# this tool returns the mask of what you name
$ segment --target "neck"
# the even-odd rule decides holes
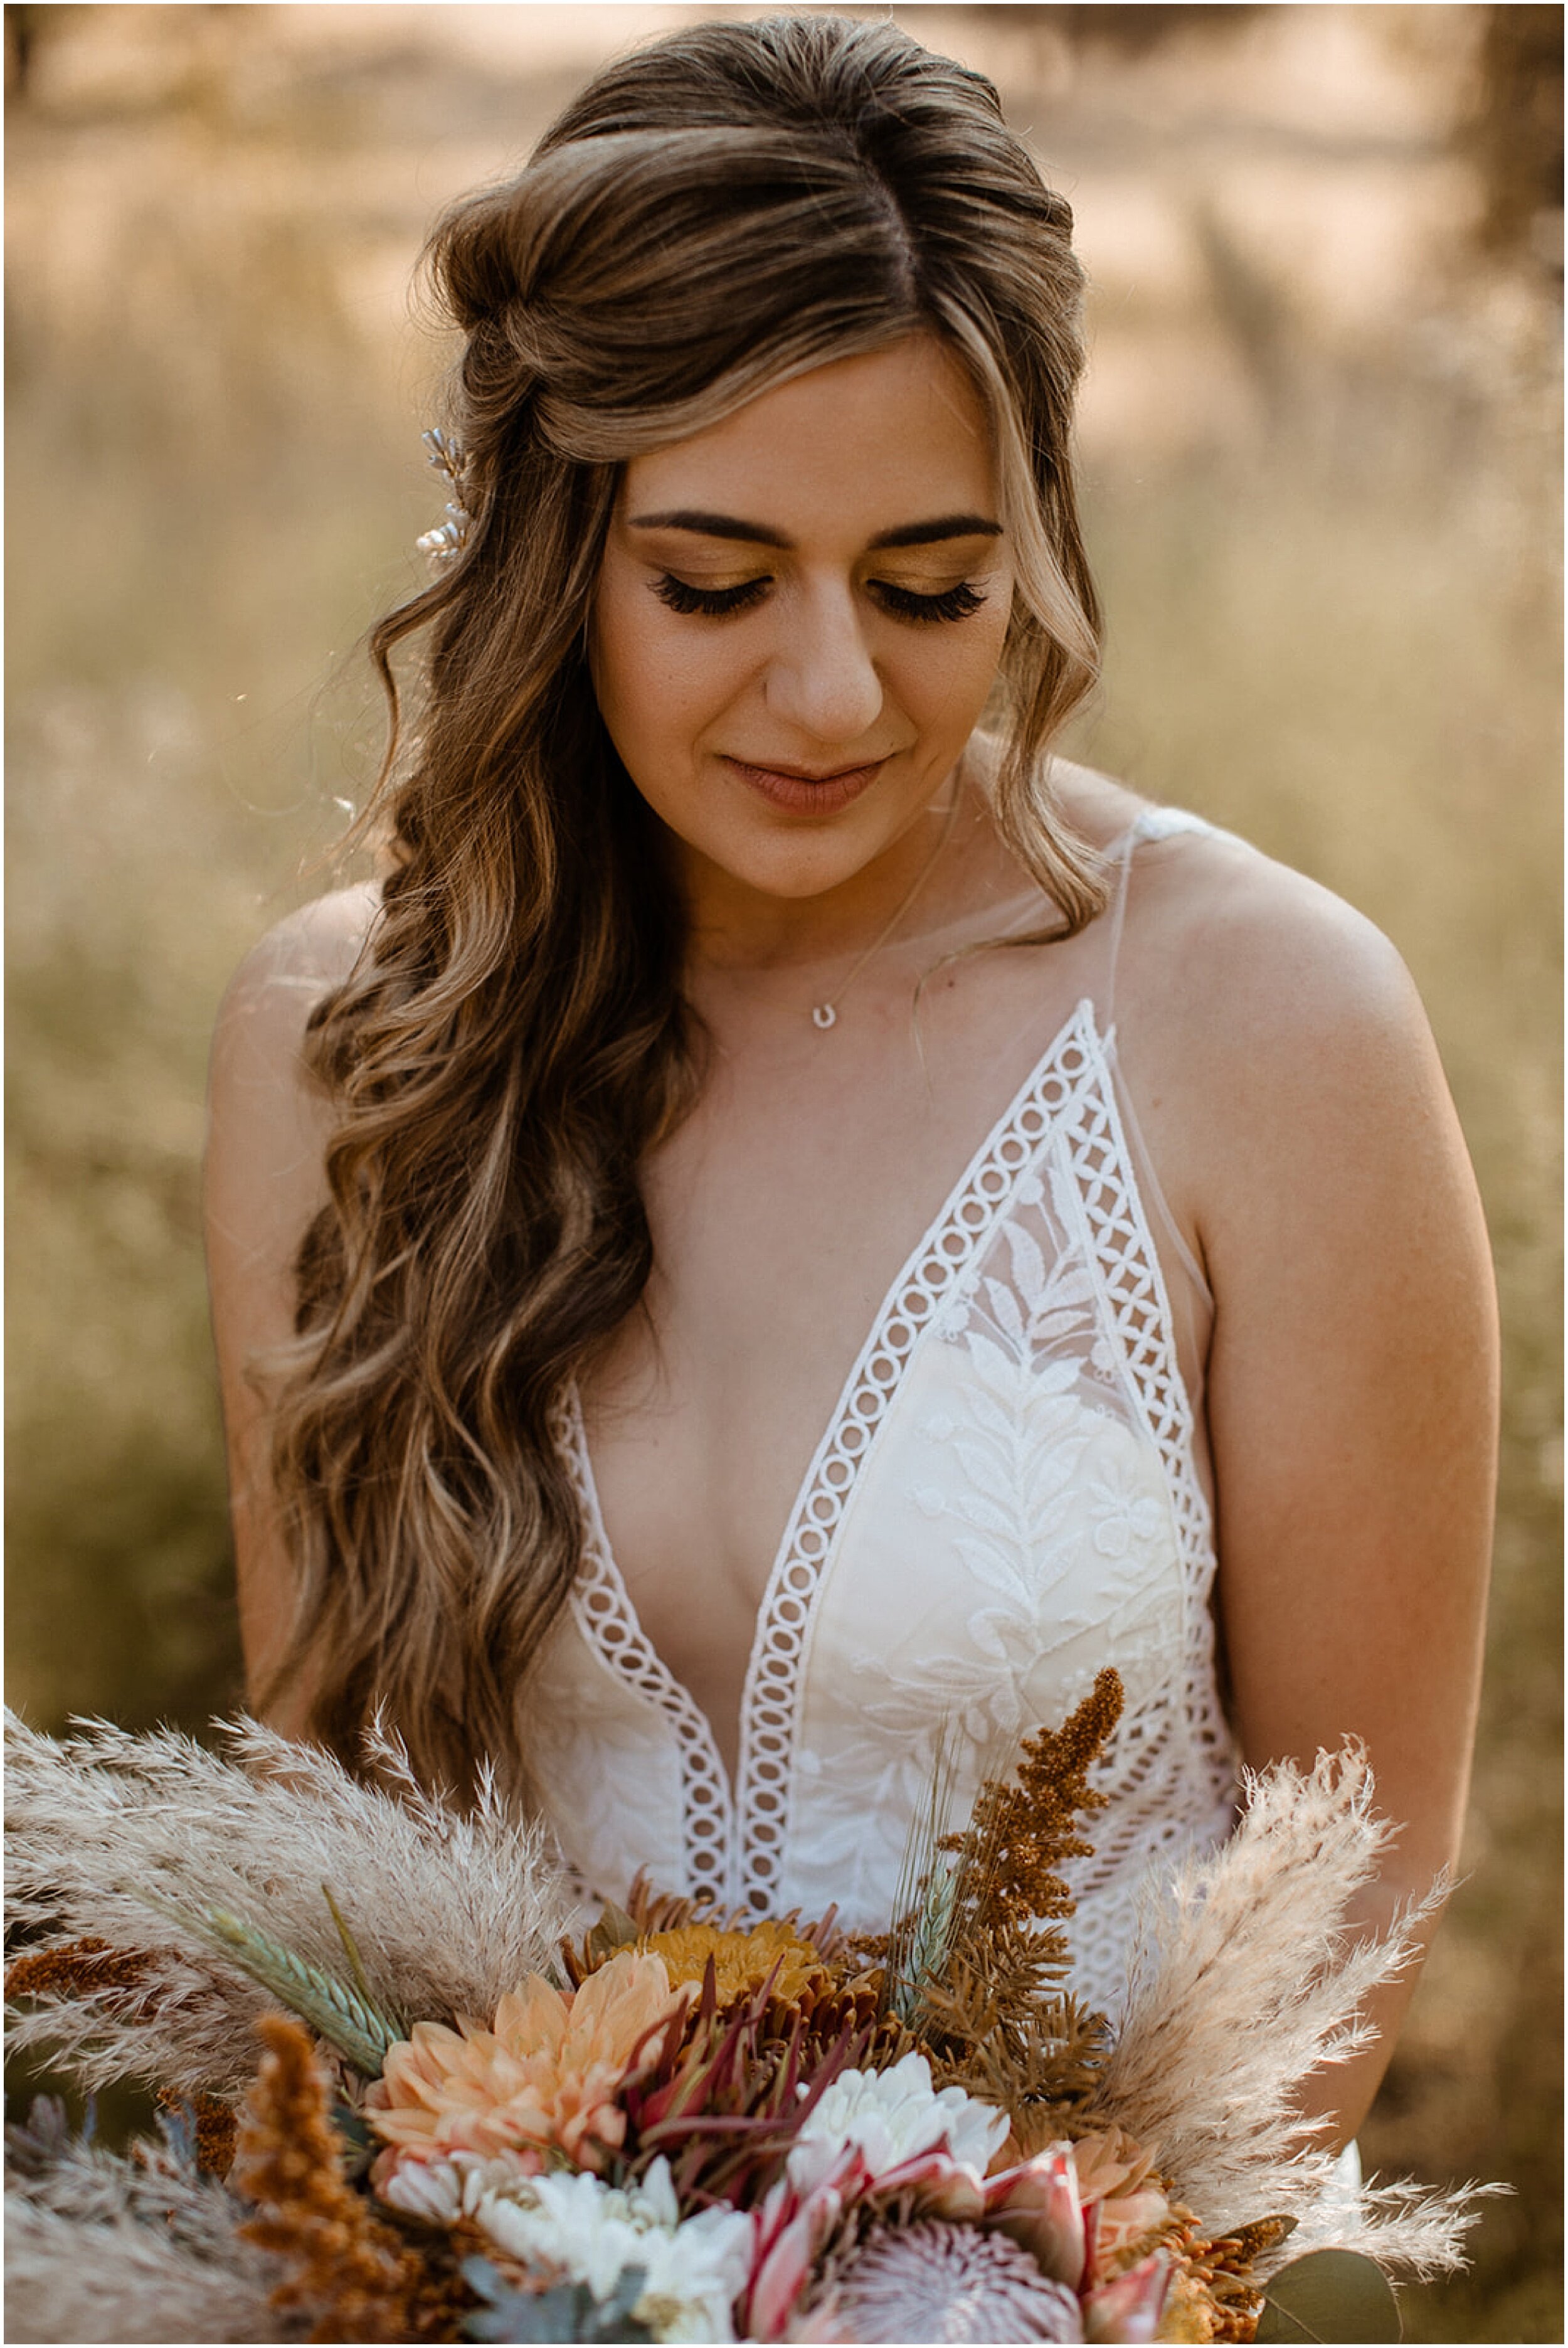
[[[690,850],[683,850],[682,870],[689,913],[689,974],[699,983],[703,974],[824,970],[866,953],[884,933],[901,931],[904,910],[928,925],[933,906],[951,894],[951,868],[962,858],[962,836],[973,830],[981,808],[965,801],[958,771],[881,852],[835,887],[794,897],[757,891]]]

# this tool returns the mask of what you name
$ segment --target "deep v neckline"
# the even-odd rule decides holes
[[[570,1601],[583,1635],[603,1666],[668,1717],[682,1749],[687,1860],[692,1889],[764,1913],[783,1867],[795,1727],[804,1660],[847,1505],[920,1344],[961,1288],[1085,1074],[1103,1074],[1112,1035],[1102,1036],[1086,996],[1061,1023],[965,1168],[885,1293],[795,1494],[757,1608],[740,1704],[737,1766],[733,1782],[708,1716],[649,1640],[610,1543],[592,1468],[579,1394],[573,1384],[565,1394],[559,1438],[578,1490],[584,1529],[583,1554]]]

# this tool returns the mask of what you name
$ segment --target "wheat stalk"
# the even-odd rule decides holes
[[[408,2036],[405,2025],[320,1966],[306,1962],[261,1929],[221,1908],[210,1907],[197,1913],[180,1915],[179,1920],[231,1954],[251,1979],[278,1996],[297,2016],[315,2029],[368,2079],[379,2078],[391,2046]]]

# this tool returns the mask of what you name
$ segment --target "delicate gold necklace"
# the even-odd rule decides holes
[[[821,1031],[830,1030],[837,1022],[838,1007],[864,969],[889,941],[913,906],[951,838],[961,798],[961,773],[957,781],[941,835],[933,851],[885,927],[856,961],[833,997],[815,1005],[811,1012],[812,1023]]]

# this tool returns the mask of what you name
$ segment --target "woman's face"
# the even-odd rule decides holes
[[[917,335],[882,352],[828,364],[758,396],[721,424],[628,464],[610,528],[591,620],[591,673],[607,728],[636,787],[687,850],[691,880],[718,879],[768,898],[809,898],[850,880],[899,840],[940,790],[980,716],[1002,651],[1012,596],[1014,563],[1000,521],[986,413],[963,368],[936,337]]]

